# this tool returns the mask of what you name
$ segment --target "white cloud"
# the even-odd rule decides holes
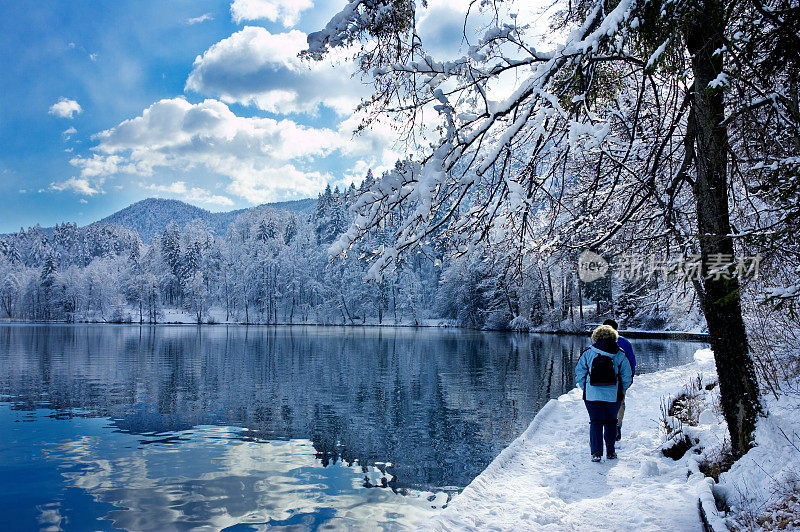
[[[159,185],[151,184],[144,187],[150,190],[160,193],[166,193],[181,196],[189,202],[204,204],[210,204],[224,206],[233,206],[233,201],[226,196],[219,195],[215,195],[205,189],[198,187],[188,187],[184,181],[176,181],[168,185]]]
[[[187,25],[192,25],[208,21],[214,20],[214,16],[209,13],[205,13],[197,17],[190,18],[185,21]]]
[[[147,189],[156,192],[174,194],[179,195],[186,194],[187,190],[186,185],[184,181],[176,181],[168,185],[160,185],[150,184],[143,187]]]
[[[72,127],[71,127],[61,133],[63,135],[65,140],[69,140],[72,136],[76,134],[77,132],[76,128]]]
[[[312,196],[323,190],[327,183],[333,179],[330,174],[317,171],[301,171],[291,164],[286,164],[280,167],[266,167],[257,172],[244,172],[240,175],[229,185],[228,190],[233,194],[245,198],[254,203],[262,203],[282,198],[300,198]]]
[[[70,190],[78,194],[89,196],[96,195],[102,191],[97,186],[90,183],[88,179],[82,178],[72,177],[62,182],[52,182],[49,187],[50,190],[57,191],[63,191]]]
[[[337,133],[329,129],[304,127],[288,119],[277,120],[270,118],[248,118],[235,115],[224,103],[211,99],[196,104],[192,104],[182,98],[160,100],[143,111],[141,116],[122,122],[117,126],[96,135],[100,142],[96,151],[114,155],[131,149],[137,156],[142,149],[157,155],[154,161],[167,161],[173,158],[182,158],[210,151],[235,158],[243,154],[265,156],[286,160],[299,157],[326,154],[340,147],[342,142]],[[123,161],[113,155],[103,158],[107,164],[117,165]]]
[[[235,0],[231,5],[231,13],[233,20],[239,25],[244,21],[261,20],[265,19],[274,22],[280,20],[284,27],[291,27],[295,25],[299,19],[299,13],[314,6],[312,0]]]
[[[431,0],[426,8],[419,10],[419,18],[417,22],[417,30],[425,47],[425,51],[439,60],[455,58],[461,56],[464,51],[464,30],[465,18],[471,2],[462,0]],[[467,34],[474,32],[477,20],[487,18],[480,15],[480,9],[472,9],[470,17],[467,21]]]
[[[345,60],[346,52],[338,51],[323,61],[302,61],[296,55],[307,48],[306,34],[296,30],[274,34],[261,27],[247,26],[241,30],[215,44],[195,59],[193,67],[186,83],[186,90],[218,97],[224,102],[254,105],[263,110],[276,113],[313,113],[322,104],[342,114],[350,114],[367,91],[360,81],[349,75],[354,70],[351,62]]]
[[[73,158],[70,162],[75,166],[80,166],[82,177],[94,177],[108,175],[127,170],[134,171],[132,168],[121,167],[122,158],[117,156],[102,156],[98,154],[93,154],[92,158],[85,158],[79,157]]]
[[[72,118],[76,115],[81,113],[82,109],[77,101],[61,97],[59,101],[51,106],[48,113],[63,118]]]
[[[237,116],[222,102],[210,99],[194,105],[182,98],[160,100],[144,110],[141,116],[128,120],[95,136],[99,142],[92,157],[75,157],[70,162],[81,170],[81,178],[88,179],[124,173],[145,176],[153,175],[155,167],[187,172],[199,168],[230,178],[227,191],[255,203],[272,199],[307,197],[320,191],[332,177],[318,170],[318,159],[334,153],[355,157],[372,157],[376,152],[376,144],[367,139],[352,140],[349,133],[325,128],[304,127],[288,119],[248,118]]]

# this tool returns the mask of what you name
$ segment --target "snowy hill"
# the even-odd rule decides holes
[[[90,225],[117,225],[138,232],[143,242],[148,243],[154,238],[161,234],[171,222],[175,222],[181,227],[190,221],[197,219],[204,220],[218,234],[224,234],[229,224],[234,221],[237,216],[245,212],[266,209],[295,212],[306,214],[312,210],[316,200],[311,198],[307,199],[263,204],[252,208],[216,213],[173,199],[149,198],[135,203]]]

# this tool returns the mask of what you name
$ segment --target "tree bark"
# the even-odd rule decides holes
[[[733,257],[734,247],[730,224],[727,167],[728,131],[722,124],[724,117],[724,92],[722,87],[713,88],[708,86],[722,71],[723,62],[722,53],[713,53],[724,46],[722,36],[725,26],[724,3],[720,0],[698,0],[694,21],[686,28],[687,47],[692,56],[694,83],[692,115],[695,124],[696,174],[694,193],[696,201],[699,239],[703,268],[701,303],[708,327],[719,378],[721,405],[730,432],[732,453],[738,458],[753,446],[752,440],[757,418],[761,411],[758,386],[753,362],[750,357],[740,298],[739,280],[731,276],[708,276],[709,259],[722,255]]]

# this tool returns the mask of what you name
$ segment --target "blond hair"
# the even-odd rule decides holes
[[[591,339],[593,343],[605,340],[616,342],[619,336],[618,332],[614,328],[609,325],[600,325],[592,332]]]

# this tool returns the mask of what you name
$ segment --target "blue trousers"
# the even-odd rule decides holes
[[[605,440],[606,454],[611,456],[615,451],[615,443],[617,420],[617,415],[620,408],[621,402],[589,401],[584,400],[590,419],[590,447],[592,455],[603,455],[603,442]]]

